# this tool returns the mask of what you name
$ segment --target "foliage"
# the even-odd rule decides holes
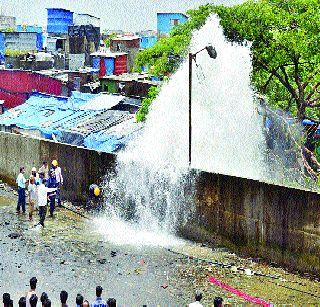
[[[12,57],[18,57],[22,55],[24,55],[28,53],[28,51],[22,50],[18,50],[8,49],[9,48],[5,49],[5,56]]]
[[[0,32],[13,32],[16,30],[13,28],[10,27],[2,29],[1,28]]]
[[[252,80],[258,91],[267,95],[269,102],[274,105],[291,111],[301,119],[308,115],[319,118],[320,96],[320,54],[317,49],[320,36],[320,2],[316,0],[250,0],[242,4],[233,7],[217,6],[213,9],[219,16],[226,35],[230,40],[241,42],[249,41],[253,43],[251,47],[253,65]]]
[[[167,76],[173,73],[177,68],[182,58],[186,56],[192,36],[193,31],[201,28],[212,11],[213,7],[209,5],[204,5],[195,10],[188,11],[189,18],[188,21],[174,28],[167,37],[160,38],[154,46],[139,52],[135,61],[135,71],[141,72],[143,66],[149,67],[149,73],[156,76]],[[144,121],[148,113],[148,109],[160,90],[152,87],[149,92],[148,97],[142,101],[142,105],[136,115],[137,122]]]
[[[165,75],[169,75],[174,72],[178,65],[180,60],[186,55],[191,39],[193,31],[200,28],[203,26],[207,18],[212,11],[213,7],[209,5],[204,5],[195,10],[188,11],[189,18],[188,21],[174,28],[167,37],[160,38],[153,47],[140,51],[137,56],[135,62],[135,71],[141,72],[142,66],[148,66],[150,74],[158,76]]]
[[[111,40],[117,36],[117,34],[115,33],[113,33],[109,35],[108,38],[104,40],[105,45],[108,49],[110,47],[111,41]]]
[[[160,88],[155,86],[153,86],[149,88],[149,89],[147,97],[142,100],[142,104],[140,108],[136,114],[136,118],[137,122],[140,122],[145,120],[148,113],[149,107],[153,101],[157,96],[160,91]]]

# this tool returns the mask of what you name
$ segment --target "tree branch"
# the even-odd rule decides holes
[[[308,102],[320,86],[320,82],[318,82],[311,90],[309,94],[306,98],[306,99]]]
[[[269,84],[271,81],[274,75],[272,74],[274,73],[271,73],[267,81],[262,87],[262,92],[265,93]]]
[[[275,69],[270,69],[267,64],[266,64],[261,60],[257,60],[258,63],[260,63],[261,67],[268,72],[275,76],[284,86],[289,92],[296,101],[298,100],[298,97],[296,92],[292,85],[290,83],[289,78],[285,70],[285,68],[284,66],[280,66]],[[277,70],[280,68],[282,72],[284,75],[284,77],[283,78]]]
[[[297,94],[295,90],[290,83],[289,78],[286,71],[284,66],[281,66],[279,67],[282,72],[284,76],[284,82],[280,80],[283,79],[279,73],[279,81],[284,85],[294,98],[294,99],[298,100],[298,98]]]
[[[319,96],[313,99],[308,101],[307,103],[309,107],[315,107],[316,105],[315,101],[316,102],[320,100],[320,96]]]
[[[299,94],[299,99],[303,98],[304,95],[303,94],[304,91],[301,83],[301,79],[299,73],[299,58],[294,57],[294,75],[295,81],[297,85]]]

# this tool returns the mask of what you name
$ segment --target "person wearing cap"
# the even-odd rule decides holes
[[[36,294],[32,294],[29,300],[30,306],[31,307],[37,307],[38,299],[37,295]]]
[[[36,168],[34,167],[33,166],[30,177],[33,176],[35,180],[35,184],[38,185],[37,183],[39,182],[39,175]]]
[[[55,201],[57,193],[58,187],[58,183],[57,183],[54,169],[50,169],[49,180],[48,178],[47,184],[47,188],[53,189],[54,187],[55,191],[53,192],[48,192],[47,196],[49,201],[50,207],[50,217],[53,217],[53,214],[55,210]]]
[[[18,201],[16,210],[19,215],[20,211],[20,207],[22,207],[23,214],[24,212],[25,214],[26,200],[25,190],[26,186],[26,180],[24,176],[25,172],[25,167],[20,167],[20,172],[16,180],[16,181],[18,188]]]
[[[223,299],[220,297],[215,297],[214,300],[214,307],[222,307],[223,305]]]
[[[112,298],[109,298],[107,301],[107,306],[110,307],[116,307],[117,303],[116,305],[116,299]]]
[[[21,307],[26,307],[26,297],[21,297],[18,302],[18,306]]]
[[[107,307],[107,304],[105,300],[101,297],[103,289],[101,286],[97,286],[96,289],[96,301],[94,301],[91,305],[91,307]]]
[[[56,197],[59,208],[61,205],[61,196],[60,198],[61,187],[63,184],[63,178],[61,169],[58,165],[58,161],[57,160],[53,160],[52,163],[52,167],[50,168],[54,169],[56,180],[58,187],[56,194]]]

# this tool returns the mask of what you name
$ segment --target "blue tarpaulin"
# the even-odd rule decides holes
[[[109,135],[103,131],[100,132],[91,134],[84,139],[84,146],[90,149],[94,149],[100,151],[110,152],[114,152],[122,148],[123,147],[123,143],[121,141],[122,137],[118,138],[120,137],[113,135]]]
[[[31,97],[23,104],[0,115],[0,124],[7,126],[14,125],[21,129],[39,131],[41,137],[48,139],[55,139],[59,141],[65,142],[76,139],[81,142],[83,139],[83,144],[77,143],[77,145],[82,145],[90,149],[106,152],[114,152],[124,147],[129,140],[134,136],[133,131],[140,128],[133,123],[133,126],[124,133],[113,132],[106,130],[117,125],[127,118],[129,112],[112,110],[108,107],[100,109],[85,109],[83,108],[92,102],[101,100],[101,106],[110,104],[116,97],[109,95],[99,95],[75,92],[73,92],[71,97],[60,97],[37,93],[33,93]],[[104,120],[100,119],[95,123],[96,119],[102,116],[103,113]],[[96,130],[95,126],[101,126],[102,129]],[[120,112],[121,114],[115,113]]]
[[[58,129],[65,128],[63,129],[74,127],[80,121],[82,121],[86,118],[90,118],[99,113],[94,111],[91,112],[79,110],[79,107],[85,104],[96,95],[73,92],[72,97],[69,98],[52,96],[38,93],[34,93],[25,103],[7,112],[0,116],[0,123],[6,126],[15,125],[19,128],[27,130],[38,130],[44,138],[52,139],[52,134],[58,136],[61,134]]]
[[[304,119],[302,122],[302,123],[304,126],[309,125],[313,125],[316,123],[313,121],[308,119]]]

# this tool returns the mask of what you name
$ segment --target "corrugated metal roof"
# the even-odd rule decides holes
[[[106,94],[89,94],[74,92],[71,97],[61,97],[35,93],[21,106],[11,109],[0,116],[0,124],[6,126],[15,125],[19,128],[27,132],[39,131],[42,136],[46,138],[52,138],[53,134],[58,141],[85,146],[85,139],[88,138],[91,149],[104,150],[113,151],[123,147],[128,140],[128,135],[123,134],[124,130],[128,134],[136,133],[142,126],[134,123],[134,115],[126,111],[110,110],[111,107],[125,99],[125,97]],[[126,125],[122,123],[130,121],[130,125],[125,129]],[[118,124],[122,124],[118,129],[114,129]],[[97,102],[101,105],[99,109]],[[109,142],[105,145],[102,143]]]

